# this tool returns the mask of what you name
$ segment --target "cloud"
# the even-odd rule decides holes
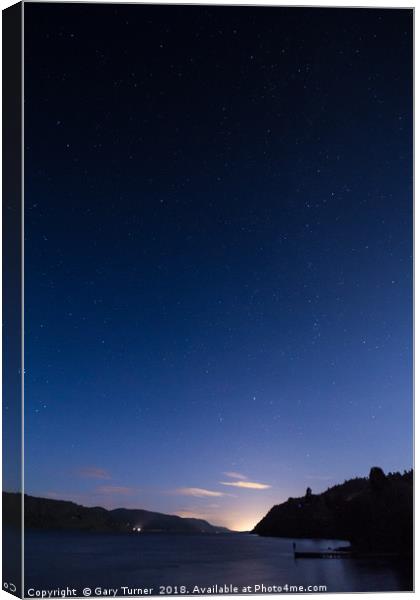
[[[264,490],[272,487],[271,486],[271,485],[255,482],[247,481],[236,481],[234,482],[218,482],[222,485],[234,487],[247,489]]]
[[[200,502],[200,504],[194,505],[185,506],[180,506],[175,513],[177,515],[181,517],[203,519],[207,520],[212,521],[216,513],[219,518],[219,514],[220,504],[211,503],[209,504]]]
[[[97,492],[101,494],[110,494],[127,495],[131,495],[135,492],[134,488],[121,486],[101,486],[97,488]]]
[[[49,491],[47,492],[41,493],[41,497],[72,502],[79,504],[85,505],[90,499],[90,495],[86,494],[67,492],[61,492]]]
[[[205,519],[207,515],[204,514],[199,512],[187,510],[181,510],[174,513],[178,516],[184,518]]]
[[[223,474],[228,477],[233,479],[246,480],[247,480],[247,477],[244,475],[240,473],[232,471],[228,471],[230,472],[224,472]]]
[[[87,467],[81,468],[78,472],[79,476],[94,479],[108,480],[111,479],[109,472],[104,469],[95,467]]]
[[[217,497],[226,496],[227,494],[220,492],[205,489],[201,488],[189,487],[184,488],[179,488],[175,490],[175,493],[181,495],[190,496],[198,498]]]

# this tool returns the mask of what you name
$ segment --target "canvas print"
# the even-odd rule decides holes
[[[10,262],[7,326],[16,336],[6,349],[12,365],[4,390],[5,428],[22,425],[23,450],[5,429],[5,465],[3,491],[4,590],[31,598],[411,591],[413,587],[412,212],[413,177],[413,11],[409,9],[28,2],[18,6],[22,20],[22,187],[3,200],[11,226],[3,239]]]

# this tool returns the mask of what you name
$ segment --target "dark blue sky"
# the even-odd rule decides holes
[[[272,505],[312,487],[316,492],[379,464],[387,471],[411,468],[412,446],[412,12],[407,10],[351,9],[306,9],[57,4],[25,4],[26,79],[25,83],[26,355],[26,492],[106,506],[133,506],[200,517],[243,530],[254,524]]]

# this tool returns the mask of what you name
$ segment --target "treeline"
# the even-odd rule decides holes
[[[413,550],[413,471],[395,472],[386,474],[378,467],[373,467],[368,478],[355,478],[329,488],[321,494],[312,494],[309,487],[305,496],[298,498],[290,498],[284,503],[274,506],[264,518],[256,525],[254,532],[260,535],[299,538],[324,538],[349,540],[354,549],[366,552],[390,552],[402,554],[411,554]]]

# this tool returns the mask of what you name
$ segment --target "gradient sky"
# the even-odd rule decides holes
[[[26,493],[69,499],[88,505],[137,507],[203,518],[238,529],[251,528],[273,504],[304,493],[307,485],[317,492],[353,476],[365,476],[373,464],[390,471],[412,467],[412,14],[409,10],[244,8],[60,4],[25,4],[26,79],[25,83],[26,355]]]

